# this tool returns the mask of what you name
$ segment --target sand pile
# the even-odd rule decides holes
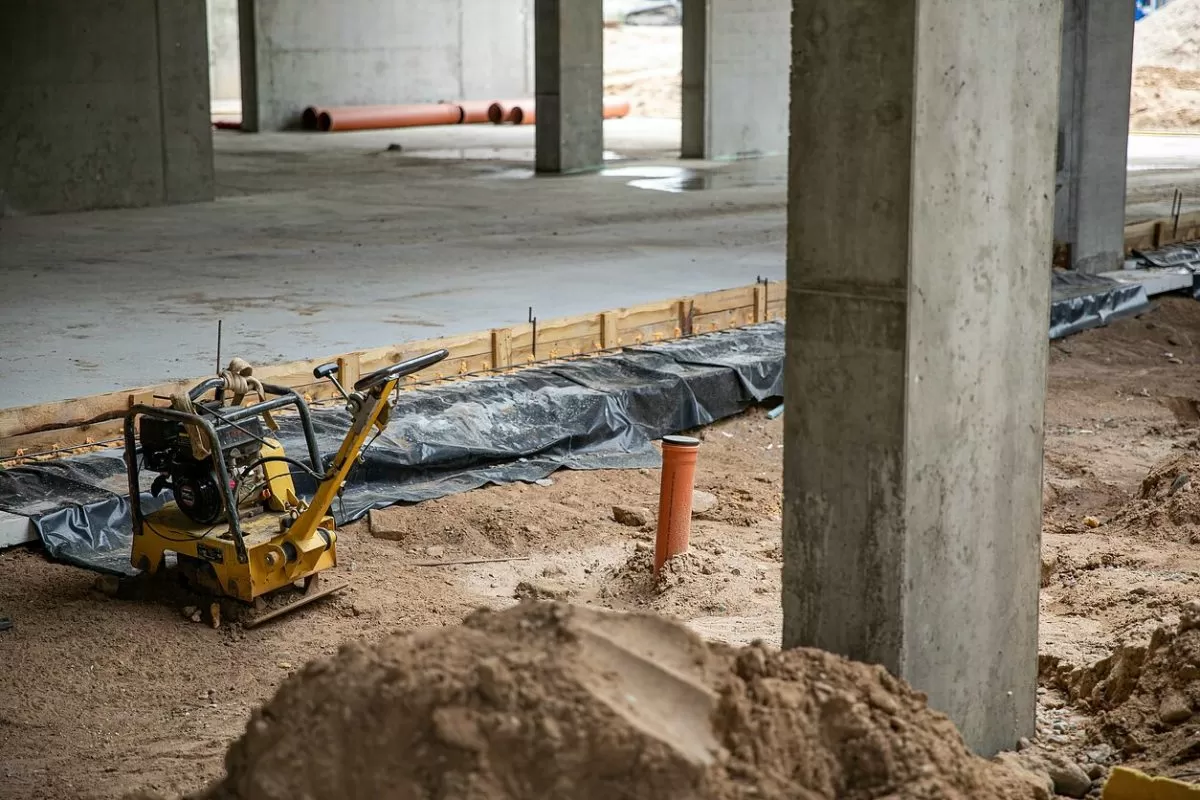
[[[1193,453],[1174,456],[1154,466],[1143,480],[1137,495],[1116,512],[1109,525],[1114,532],[1125,533],[1142,537],[1186,543],[1200,543],[1200,457]]]
[[[1163,66],[1186,70],[1200,71],[1200,0],[1175,0],[1136,24],[1133,57],[1134,66]]]
[[[1158,628],[1146,647],[1121,646],[1109,657],[1090,667],[1058,675],[1055,682],[1068,691],[1072,700],[1098,712],[1097,734],[1121,750],[1126,758],[1150,757],[1164,764],[1178,765],[1200,760],[1200,717],[1193,712],[1200,707],[1200,604],[1192,603],[1175,629]]]
[[[275,697],[253,715],[246,732],[226,754],[227,777],[204,797],[227,799],[386,797],[479,800],[542,798],[656,800],[766,798],[865,800],[869,798],[1046,798],[1026,775],[970,755],[950,721],[927,708],[923,697],[883,671],[816,651],[771,652],[757,645],[739,650],[706,644],[683,627],[653,615],[618,616],[558,603],[527,603],[499,613],[477,611],[460,626],[391,636],[375,644],[350,643],[335,657],[312,662],[282,686]]]
[[[1200,0],[1176,0],[1138,23],[1135,29],[1133,88],[1131,98],[1131,127],[1135,130],[1176,130],[1200,128]]]
[[[682,54],[681,26],[626,26],[605,29],[604,58],[605,65],[604,87],[606,96],[618,95],[627,98],[631,104],[631,115],[641,117],[679,118],[681,114],[682,90],[681,68]]]

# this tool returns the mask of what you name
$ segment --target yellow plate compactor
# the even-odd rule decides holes
[[[164,567],[168,553],[174,553],[181,571],[193,589],[250,603],[278,589],[295,585],[304,589],[303,599],[280,610],[286,612],[343,588],[318,589],[318,574],[336,564],[336,535],[329,511],[372,430],[385,428],[391,410],[390,395],[402,378],[437,363],[449,354],[442,349],[363,376],[348,392],[337,380],[337,364],[326,364],[314,369],[315,378],[330,379],[345,399],[352,423],[331,463],[325,468],[305,400],[292,389],[259,382],[247,363],[237,358],[220,374],[173,398],[170,409],[135,404],[126,415],[124,429],[133,530],[132,565],[152,575]],[[277,428],[270,412],[287,407],[296,411],[307,442],[308,464],[288,456],[271,432]],[[169,488],[175,498],[153,513],[143,514],[140,502],[140,469],[159,473],[149,490],[154,496]],[[317,487],[308,501],[297,495],[292,473],[308,474]],[[259,402],[244,403],[253,394]]]

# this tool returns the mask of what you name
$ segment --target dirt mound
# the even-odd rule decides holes
[[[1135,67],[1131,100],[1131,127],[1135,130],[1176,130],[1200,128],[1200,0],[1175,0],[1171,4],[1157,11],[1136,25],[1133,61]]]
[[[1136,67],[1133,78],[1130,110],[1132,131],[1158,131],[1191,130],[1200,128],[1200,71],[1183,70],[1167,67]]]
[[[631,102],[631,115],[641,117],[679,118],[681,114],[682,83],[681,74],[682,48],[682,27],[627,26],[606,29],[604,33],[605,94],[622,96]]]
[[[946,717],[927,709],[923,697],[881,670],[808,649],[773,653],[757,645],[740,650],[708,645],[682,627],[652,615],[617,616],[556,603],[527,603],[501,613],[477,612],[459,626],[391,636],[375,644],[347,644],[336,657],[311,662],[253,716],[244,735],[227,753],[227,777],[205,795],[210,799],[383,797],[500,800],[510,798],[637,799],[834,798],[1033,798],[1040,794],[1027,776],[971,755]]]
[[[1190,452],[1174,456],[1154,466],[1145,477],[1136,496],[1116,512],[1109,525],[1114,532],[1186,543],[1200,543],[1200,454]]]
[[[684,618],[697,614],[737,614],[753,609],[755,595],[773,593],[766,579],[766,570],[745,556],[732,553],[716,545],[706,552],[697,548],[669,560],[657,576],[653,574],[654,551],[650,545],[639,543],[626,561],[612,569],[605,578],[599,593],[601,601],[618,608],[651,610],[672,616]]]
[[[1152,14],[1137,24],[1135,31],[1133,62],[1135,66],[1162,66],[1185,70],[1200,71],[1200,0],[1174,0],[1170,4]]]
[[[1126,758],[1148,757],[1169,765],[1194,764],[1200,757],[1200,717],[1193,712],[1200,707],[1200,604],[1192,603],[1184,612],[1177,629],[1158,628],[1145,647],[1120,646],[1108,657],[1089,667],[1058,674],[1051,679],[1067,691],[1072,700],[1098,713],[1096,725],[1098,735],[1120,749]]]

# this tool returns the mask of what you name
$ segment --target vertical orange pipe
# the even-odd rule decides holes
[[[662,441],[663,463],[661,474],[660,498],[654,569],[656,576],[666,561],[687,551],[689,544],[694,481],[698,453],[699,439],[685,436],[665,436]]]

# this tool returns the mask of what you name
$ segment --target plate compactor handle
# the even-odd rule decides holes
[[[335,362],[331,362],[320,365],[313,370],[313,376],[318,380],[328,378],[338,374],[339,370],[339,365]]]
[[[419,356],[373,372],[359,379],[354,386],[355,391],[365,392],[382,385],[391,379],[403,377],[420,371],[438,363],[448,357],[450,351],[442,349]]]

